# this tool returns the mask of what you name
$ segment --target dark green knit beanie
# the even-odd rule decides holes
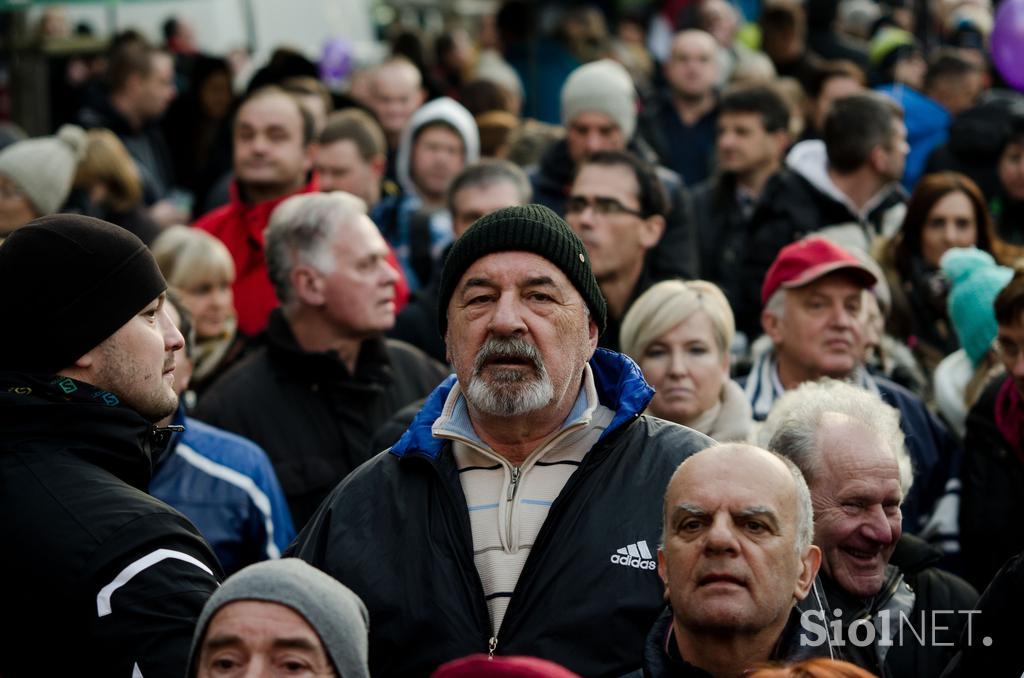
[[[508,251],[522,251],[534,253],[550,261],[559,268],[578,291],[587,305],[600,333],[604,331],[606,324],[606,303],[591,269],[590,258],[582,242],[565,221],[548,208],[541,205],[534,204],[500,209],[477,220],[452,246],[443,266],[438,299],[438,322],[442,337],[446,335],[448,306],[456,287],[467,269],[477,260],[492,253]]]

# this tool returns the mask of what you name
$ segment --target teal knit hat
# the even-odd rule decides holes
[[[957,335],[973,366],[977,366],[990,347],[997,334],[997,326],[994,309],[994,300],[1013,276],[1013,269],[998,265],[989,253],[973,247],[949,249],[941,258],[940,266],[952,284],[947,301],[949,316]]]

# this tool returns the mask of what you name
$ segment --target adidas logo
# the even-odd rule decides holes
[[[657,566],[656,560],[654,560],[645,539],[637,542],[618,549],[616,554],[613,554],[610,558],[611,563],[618,565],[631,567],[644,570],[655,570]]]

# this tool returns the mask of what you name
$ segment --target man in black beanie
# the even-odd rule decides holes
[[[425,675],[445,661],[479,652],[543,656],[584,675],[619,675],[639,667],[646,633],[661,609],[663,589],[654,561],[661,520],[660,499],[676,466],[690,454],[711,444],[708,438],[683,427],[642,416],[653,393],[634,362],[620,354],[595,348],[606,321],[606,307],[583,244],[563,220],[545,207],[531,205],[497,210],[475,222],[453,245],[441,274],[438,323],[455,373],[430,395],[399,443],[355,471],[334,490],[292,547],[295,554],[345,583],[365,601],[372,620],[370,665],[373,676]]]
[[[184,341],[164,309],[166,284],[150,252],[137,237],[112,224],[82,216],[56,215],[31,221],[0,245],[0,517],[0,581],[6,582],[5,613],[0,624],[0,674],[7,678],[26,675],[183,676],[192,632],[204,602],[217,586],[222,571],[212,551],[186,517],[146,493],[154,456],[169,434],[151,424],[175,410],[173,353]]]

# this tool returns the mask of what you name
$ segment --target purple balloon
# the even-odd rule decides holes
[[[340,37],[329,38],[325,43],[319,65],[321,79],[330,86],[340,83],[349,75],[353,67],[353,49],[351,44],[347,39]]]
[[[993,61],[1006,82],[1019,91],[1024,91],[1024,0],[1004,0],[997,10],[990,42]]]

